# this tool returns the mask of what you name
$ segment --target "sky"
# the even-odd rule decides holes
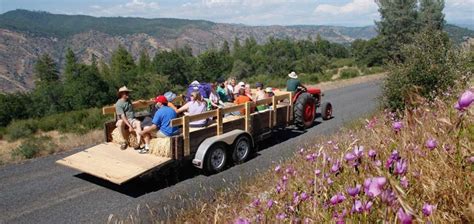
[[[378,18],[377,6],[374,0],[94,0],[0,0],[0,14],[15,9],[23,9],[47,11],[52,13],[67,14],[79,14],[108,17],[115,16],[132,17],[202,19],[216,22],[235,23],[250,25],[328,25],[361,26],[372,25]],[[446,20],[450,23],[474,26],[474,0],[445,0],[446,4],[445,10]]]

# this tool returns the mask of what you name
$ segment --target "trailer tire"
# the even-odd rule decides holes
[[[306,93],[301,93],[296,100],[294,107],[294,116],[295,124],[300,128],[304,128],[302,129],[308,128],[312,126],[314,122],[316,114],[316,101],[312,95],[308,93],[304,92]]]
[[[223,143],[215,143],[210,147],[206,153],[204,164],[204,169],[207,174],[213,174],[218,173],[225,169],[225,168],[227,161],[228,155],[227,151],[227,147],[228,146]]]
[[[328,102],[326,102],[322,105],[321,110],[321,115],[323,120],[328,120],[332,118],[332,113],[333,111],[332,104]]]
[[[252,142],[249,136],[245,135],[242,135],[238,137],[233,145],[232,158],[235,164],[239,164],[245,162],[249,157],[253,149],[252,148]]]

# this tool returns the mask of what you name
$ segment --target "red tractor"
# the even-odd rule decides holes
[[[320,89],[314,88],[308,88],[300,87],[295,93],[293,97],[294,109],[294,122],[296,126],[303,129],[308,128],[312,126],[317,114],[316,109],[321,106],[321,116],[323,120],[329,120],[332,116],[332,104],[328,102],[322,103],[321,102],[323,94]]]

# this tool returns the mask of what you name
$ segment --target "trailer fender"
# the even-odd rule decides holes
[[[250,136],[251,141],[252,139],[252,143],[253,145],[253,140],[251,137],[251,135],[243,130],[238,129],[223,134],[218,136],[214,136],[206,139],[200,144],[193,160],[192,161],[193,165],[198,168],[202,169],[203,167],[203,162],[205,158],[207,152],[210,147],[214,144],[220,142],[222,142],[230,146],[234,143],[237,138],[243,134]]]

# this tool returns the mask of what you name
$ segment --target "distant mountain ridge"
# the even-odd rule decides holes
[[[124,45],[136,58],[144,48],[151,56],[158,51],[171,49],[188,45],[193,49],[193,53],[197,54],[210,48],[219,47],[226,40],[231,44],[235,37],[242,41],[249,37],[254,37],[258,43],[264,43],[269,37],[297,39],[315,38],[319,35],[323,38],[333,42],[342,43],[349,43],[356,39],[369,39],[377,35],[376,31],[374,26],[360,27],[351,27],[312,25],[284,26],[250,26],[238,24],[232,24],[216,23],[208,21],[165,18],[153,19],[122,17],[96,17],[81,15],[63,15],[44,12],[21,10],[13,10],[0,15],[0,92],[26,91],[34,87],[33,68],[38,56],[45,53],[51,54],[57,61],[60,66],[64,59],[64,52],[69,47],[75,52],[80,60],[89,62],[94,54],[100,59],[109,60],[112,52],[120,45]],[[450,25],[448,32],[458,35],[452,39],[462,40],[463,36],[474,36],[474,31]]]

